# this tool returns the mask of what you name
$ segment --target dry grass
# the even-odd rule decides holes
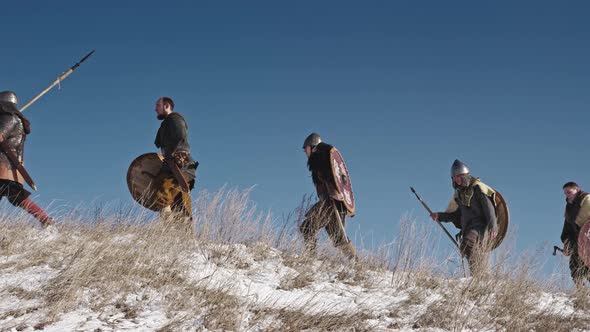
[[[590,295],[586,289],[580,289],[569,295],[575,312],[557,313],[546,307],[539,307],[539,298],[556,290],[555,283],[538,279],[540,263],[530,259],[533,255],[496,254],[489,273],[478,278],[462,279],[461,257],[438,234],[438,229],[406,219],[401,223],[398,238],[390,243],[372,249],[359,248],[360,263],[350,262],[335,249],[325,237],[321,238],[317,257],[304,256],[296,224],[310,202],[304,201],[299,209],[279,223],[269,214],[259,213],[248,197],[249,191],[224,189],[214,193],[203,192],[196,200],[195,229],[191,231],[151,221],[152,217],[137,210],[101,206],[86,214],[69,211],[61,219],[59,234],[48,236],[31,227],[31,220],[21,215],[0,215],[0,268],[3,273],[50,273],[50,279],[36,287],[26,283],[3,287],[0,291],[1,298],[12,297],[27,304],[18,309],[0,312],[0,321],[12,317],[14,322],[1,327],[9,329],[43,328],[58,320],[60,315],[84,306],[98,313],[116,313],[126,320],[135,321],[141,318],[142,310],[151,305],[164,308],[167,322],[159,331],[193,330],[197,326],[208,330],[227,331],[259,330],[264,331],[369,331],[376,329],[375,321],[383,320],[389,328],[440,328],[451,331],[571,331],[590,327]],[[217,268],[248,272],[257,264],[278,260],[293,272],[284,276],[277,288],[286,291],[299,291],[313,286],[319,276],[328,282],[366,291],[386,287],[407,297],[386,312],[374,313],[369,309],[354,313],[290,308],[275,308],[258,304],[251,297],[234,295],[232,280],[214,287],[207,276],[198,281],[189,276],[195,254]]]
[[[590,312],[586,309],[569,312],[560,312],[555,307],[542,305],[541,299],[557,289],[551,280],[544,280],[536,277],[543,265],[535,259],[541,256],[525,254],[510,258],[506,251],[495,255],[495,263],[491,265],[486,273],[465,280],[447,279],[420,276],[415,280],[422,290],[437,289],[443,297],[429,304],[427,308],[413,323],[413,328],[440,328],[451,331],[581,331],[590,326]],[[574,299],[586,299],[583,288],[581,296],[575,296]]]
[[[281,324],[275,331],[300,331],[304,330],[317,331],[356,331],[360,332],[372,330],[370,325],[365,321],[371,317],[365,314],[345,315],[347,314],[338,315],[319,315],[311,316],[303,313],[284,310],[278,311],[278,317],[277,317]]]
[[[269,237],[266,224],[270,219],[254,215],[254,210],[247,199],[248,191],[224,190],[212,196],[205,194],[200,201],[207,213],[197,215],[201,227],[196,234],[173,226],[146,222],[146,216],[140,216],[135,219],[124,219],[105,216],[101,208],[95,211],[96,223],[68,222],[59,225],[59,236],[38,241],[31,241],[40,234],[25,222],[11,222],[23,216],[6,216],[0,227],[0,256],[17,258],[0,263],[0,268],[13,272],[30,270],[46,266],[57,271],[52,278],[38,289],[32,291],[17,287],[2,288],[2,294],[15,296],[20,299],[41,299],[48,318],[41,326],[46,326],[60,314],[74,310],[80,306],[88,306],[99,312],[112,307],[127,319],[135,319],[140,302],[161,301],[172,317],[179,311],[193,311],[193,315],[202,315],[204,325],[217,329],[231,329],[232,323],[227,322],[240,303],[223,288],[213,291],[201,284],[189,280],[185,277],[191,261],[184,259],[208,243],[224,244],[239,243],[254,243]],[[209,258],[220,264],[230,262],[238,267],[245,267],[232,252],[212,249],[208,252]],[[125,297],[129,294],[146,294],[135,305],[127,303]],[[27,314],[26,309],[18,312],[6,312],[1,315],[20,316]],[[221,225],[220,220],[228,221]]]
[[[304,288],[311,284],[315,280],[312,274],[308,272],[304,272],[296,275],[295,277],[282,279],[278,289],[288,290],[299,289]]]

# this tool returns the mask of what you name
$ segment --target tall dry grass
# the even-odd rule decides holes
[[[320,240],[317,257],[306,257],[297,227],[310,203],[307,197],[293,214],[277,219],[269,213],[260,213],[249,197],[250,191],[224,188],[216,192],[201,192],[196,199],[194,229],[190,231],[172,224],[156,222],[154,216],[141,209],[98,205],[91,209],[80,207],[62,209],[57,234],[48,234],[32,227],[30,217],[0,209],[0,270],[4,273],[46,268],[52,271],[49,279],[37,288],[23,284],[0,289],[0,296],[36,301],[15,311],[0,312],[0,319],[15,317],[5,328],[33,327],[41,329],[58,320],[60,315],[84,306],[101,313],[115,311],[124,314],[124,318],[132,320],[139,315],[143,307],[153,305],[165,308],[168,321],[161,331],[193,330],[197,326],[210,330],[236,331],[257,330],[295,331],[300,330],[371,331],[378,320],[390,320],[389,328],[439,328],[452,331],[571,331],[590,327],[590,308],[587,290],[567,291],[576,310],[568,313],[555,312],[551,307],[539,305],[539,299],[551,292],[561,291],[556,280],[539,278],[542,263],[535,258],[540,255],[515,253],[506,242],[494,254],[487,274],[477,278],[463,278],[461,258],[431,224],[419,223],[406,216],[400,222],[397,237],[388,243],[364,249],[362,233],[351,236],[359,246],[359,264],[349,261],[333,248],[325,235]],[[369,290],[384,286],[406,296],[405,300],[392,306],[387,316],[369,310],[353,313],[332,311],[322,313],[322,308],[295,309],[260,306],[246,298],[233,295],[231,282],[213,287],[208,280],[194,280],[187,276],[196,253],[217,265],[245,269],[250,263],[242,258],[243,252],[235,245],[243,245],[256,260],[263,261],[271,256],[273,248],[280,250],[282,263],[297,272],[281,281],[279,289],[290,291],[309,288],[320,274],[332,275],[335,281]]]

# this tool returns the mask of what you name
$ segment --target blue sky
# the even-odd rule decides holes
[[[2,90],[15,90],[24,104],[91,49],[98,51],[57,89],[53,90],[25,112],[33,123],[26,149],[26,164],[41,190],[34,195],[44,204],[57,200],[66,203],[101,201],[132,202],[124,181],[128,164],[139,154],[156,150],[152,142],[159,124],[153,113],[154,100],[163,95],[171,96],[189,124],[193,154],[200,162],[197,189],[216,190],[224,185],[244,187],[256,185],[252,196],[259,206],[280,215],[296,208],[303,194],[314,192],[300,144],[311,131],[318,131],[327,142],[337,146],[347,161],[357,198],[357,216],[350,220],[350,229],[373,235],[377,242],[395,237],[400,217],[407,212],[426,220],[425,212],[408,190],[412,184],[435,211],[444,209],[452,193],[448,168],[457,157],[469,164],[473,174],[502,192],[509,203],[520,249],[559,241],[564,203],[561,184],[573,179],[589,190],[587,140],[590,70],[588,2],[525,1],[521,2],[423,1],[304,1],[290,2],[268,1],[128,1],[72,2],[12,1],[6,4],[0,26],[4,32],[0,63],[2,67]]]

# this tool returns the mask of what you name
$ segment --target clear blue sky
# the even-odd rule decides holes
[[[374,233],[377,241],[394,237],[400,217],[407,212],[427,219],[422,208],[408,190],[412,184],[435,211],[444,209],[452,193],[448,169],[456,157],[468,162],[473,174],[502,192],[510,205],[513,225],[517,227],[519,247],[526,248],[559,241],[564,203],[561,184],[572,179],[590,191],[588,142],[590,67],[590,3],[582,1],[500,1],[496,2],[452,1],[206,1],[93,1],[11,1],[3,5],[1,53],[2,79],[1,90],[14,90],[25,103],[88,51],[96,49],[94,56],[62,84],[25,112],[33,123],[26,150],[27,166],[40,188],[36,197],[42,202],[131,201],[124,179],[129,162],[140,153],[156,151],[152,141],[159,125],[153,113],[155,99],[169,94],[190,125],[190,140],[195,158],[200,161],[197,189],[215,190],[226,184],[243,188],[256,185],[252,198],[262,207],[280,215],[296,208],[303,194],[314,192],[301,145],[305,136],[317,130],[328,143],[337,146],[347,160],[357,198],[357,216],[350,221],[350,232]]]

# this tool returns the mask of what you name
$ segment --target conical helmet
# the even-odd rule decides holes
[[[322,140],[319,134],[315,133],[312,133],[306,138],[304,142],[303,147],[304,148],[307,146],[313,147],[317,145],[322,142]]]
[[[18,99],[15,93],[11,91],[2,91],[4,92],[0,92],[0,102],[4,102],[13,103],[13,104],[18,105]]]
[[[451,170],[451,177],[458,175],[467,174],[471,173],[470,172],[470,171],[466,164],[461,161],[457,159],[456,159],[452,165]]]

